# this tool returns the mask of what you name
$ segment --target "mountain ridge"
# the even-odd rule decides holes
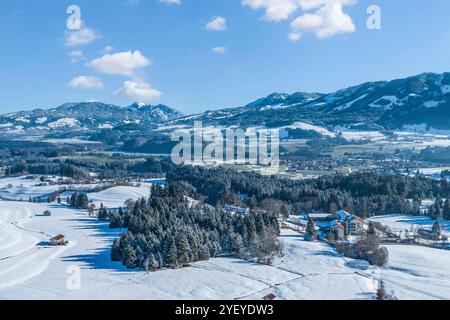
[[[390,130],[419,125],[437,129],[450,130],[450,73],[437,74],[433,73],[423,73],[418,75],[390,81],[369,82],[346,88],[327,94],[310,94],[316,95],[316,99],[305,99],[301,92],[298,99],[293,98],[296,94],[275,93],[255,101],[242,107],[212,111],[197,115],[171,121],[172,124],[182,124],[195,118],[211,125],[240,125],[244,127],[258,125],[273,127],[288,125],[298,121],[302,121],[330,128],[340,127],[359,128],[378,130]]]
[[[166,105],[147,105],[135,103],[127,107],[96,102],[68,103],[48,110],[38,109],[7,114],[0,117],[0,131],[4,132],[46,130],[102,130],[132,124],[163,126],[174,125],[192,125],[193,121],[201,121],[206,125],[228,126],[237,125],[244,127],[256,126],[277,127],[289,125],[295,122],[304,122],[332,129],[339,127],[351,129],[378,130],[392,130],[415,127],[430,128],[441,130],[450,130],[450,72],[444,73],[424,73],[406,78],[387,81],[368,82],[342,89],[328,94],[300,92],[289,94],[276,92],[239,107],[234,107],[185,116],[176,110]]]
[[[66,103],[54,108],[48,109],[36,109],[28,111],[21,111],[0,116],[0,128],[6,131],[29,130],[33,130],[42,131],[71,129],[86,130],[112,128],[121,125],[131,123],[144,123],[155,124],[181,117],[182,113],[165,105],[140,105],[136,103],[126,107],[98,102],[81,102],[79,103]]]

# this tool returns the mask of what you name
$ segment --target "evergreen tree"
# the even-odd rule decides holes
[[[174,269],[179,267],[178,259],[177,250],[176,244],[174,239],[173,238],[171,244],[167,253],[167,263],[169,267]]]
[[[131,269],[138,267],[138,259],[135,251],[133,247],[132,246],[127,244],[124,249],[123,257],[123,261],[124,265]]]
[[[121,248],[120,243],[120,239],[115,239],[113,243],[113,244],[111,252],[111,257],[112,261],[121,261],[122,259]]]
[[[306,234],[311,236],[315,234],[315,224],[313,220],[311,219],[309,219],[307,225],[306,230]]]
[[[440,223],[436,221],[433,225],[432,230],[432,232],[437,234],[441,234],[442,230],[442,228],[440,224],[438,224]]]
[[[89,202],[87,195],[83,193],[75,192],[77,193],[72,194],[72,195],[69,200],[70,206],[79,209],[87,209]]]
[[[113,213],[110,217],[110,228],[113,229],[117,228],[121,228],[123,227],[122,218],[123,214],[117,213]]]
[[[147,272],[153,272],[159,269],[159,264],[152,252],[147,258],[144,265]]]
[[[101,220],[107,220],[109,216],[108,217],[108,212],[107,208],[103,207],[99,209],[98,215],[98,219]]]
[[[281,217],[285,220],[287,220],[288,219],[290,214],[289,210],[286,205],[283,205],[280,210]]]
[[[238,256],[241,256],[243,252],[244,248],[244,244],[243,239],[241,235],[236,233],[232,233],[231,236],[231,242],[230,247],[231,253],[232,253]]]
[[[176,239],[176,243],[177,253],[178,263],[181,265],[187,264],[187,263],[191,262],[191,256],[189,244],[186,236],[185,235],[180,233],[177,237]]]
[[[199,249],[199,259],[202,260],[206,260],[210,259],[210,254],[209,247],[205,245],[201,245]]]
[[[446,220],[450,220],[450,200],[448,199],[447,199],[444,204],[443,213],[443,218]]]

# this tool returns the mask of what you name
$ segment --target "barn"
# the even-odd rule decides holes
[[[53,246],[60,246],[65,244],[65,236],[61,234],[50,239],[50,244]]]

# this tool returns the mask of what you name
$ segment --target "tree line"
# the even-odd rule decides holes
[[[412,177],[400,175],[382,174],[370,172],[361,172],[348,175],[335,175],[300,181],[281,178],[274,176],[263,176],[257,173],[249,172],[240,173],[230,169],[222,168],[211,168],[187,166],[179,166],[167,173],[168,181],[186,182],[193,187],[193,193],[206,198],[206,202],[214,206],[229,201],[237,194],[245,194],[247,199],[245,203],[250,206],[261,206],[263,202],[269,199],[278,200],[290,205],[295,213],[316,211],[333,212],[342,209],[364,218],[392,213],[407,214],[420,214],[420,206],[423,199],[450,199],[450,183],[446,180],[434,180],[424,177]],[[445,201],[439,208],[446,207],[450,209],[449,201]]]

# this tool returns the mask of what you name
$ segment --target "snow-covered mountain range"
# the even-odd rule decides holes
[[[450,130],[450,73],[437,74],[425,73],[420,75],[398,80],[366,83],[327,94],[298,92],[293,94],[275,93],[240,107],[210,111],[195,115],[185,116],[170,107],[163,105],[150,105],[136,104],[126,107],[100,103],[70,103],[48,110],[39,109],[8,114],[0,117],[0,131],[4,133],[13,132],[55,131],[92,130],[110,129],[129,124],[174,126],[179,125],[192,125],[193,121],[200,120],[206,125],[218,125],[222,126],[239,125],[243,127],[257,126],[276,127],[288,126],[299,121],[331,129],[344,127],[349,129],[374,130],[413,129],[428,130],[426,129]]]
[[[242,107],[208,112],[171,121],[171,123],[186,123],[195,120],[201,120],[205,123],[213,125],[227,125],[231,124],[245,126],[264,125],[268,127],[276,127],[285,126],[300,121],[331,128],[342,127],[365,130],[370,129],[380,130],[384,129],[423,128],[432,128],[442,130],[450,130],[450,73],[438,74],[427,73],[399,80],[371,82],[340,90],[329,94],[311,93],[295,93],[291,95],[282,93],[275,93]]]
[[[29,111],[24,111],[0,116],[0,130],[4,132],[13,132],[22,131],[26,132],[41,131],[60,131],[83,130],[108,129],[126,124],[135,123],[156,124],[180,117],[182,114],[174,109],[164,105],[155,105],[136,104],[126,107],[122,107],[114,105],[95,102],[86,102],[84,103],[68,103],[49,110],[37,109]]]

